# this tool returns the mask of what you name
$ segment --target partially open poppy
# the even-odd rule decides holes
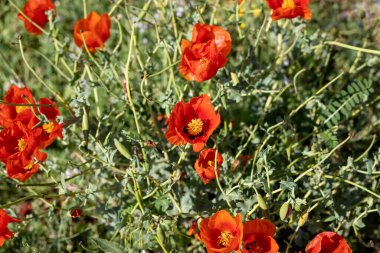
[[[248,163],[253,157],[252,155],[240,155],[237,159],[233,161],[232,166],[232,170],[236,170],[238,166],[240,166],[244,168],[246,167]]]
[[[35,104],[35,101],[31,92],[28,87],[20,88],[16,85],[12,85],[8,90],[4,98],[4,105],[2,102],[0,105],[0,126],[7,127],[12,126],[15,120],[20,120],[23,124],[28,125],[34,116],[31,108],[33,108],[30,104]],[[29,104],[24,106],[21,104]],[[33,125],[29,126],[33,128]]]
[[[183,39],[181,44],[182,54],[181,62],[179,66],[179,71],[187,80],[201,82],[211,79],[217,73],[218,69],[223,67],[227,62],[227,57],[231,50],[231,43],[232,45],[230,34],[225,30],[218,26],[208,25],[199,23],[194,26],[192,34],[192,42]]]
[[[57,117],[62,115],[61,114],[57,107],[55,102],[52,101],[48,98],[42,98],[38,101],[41,106],[39,108],[39,112],[42,117],[43,114],[45,122],[37,128],[34,128],[35,136],[38,136],[39,142],[38,148],[43,149],[47,147],[58,137],[62,139],[63,138],[62,133],[63,125],[57,122]],[[42,106],[44,105],[52,105],[50,106]]]
[[[110,18],[107,13],[102,14],[102,16],[95,12],[91,12],[85,19],[80,19],[76,24],[74,28],[74,38],[75,42],[78,47],[83,47],[85,41],[87,47],[90,52],[95,53],[98,48],[103,49],[104,47],[104,43],[109,39],[110,35],[111,22]]]
[[[5,242],[5,241],[13,237],[14,233],[7,228],[8,224],[11,223],[16,223],[21,222],[21,221],[15,218],[11,217],[2,209],[0,209],[0,248]]]
[[[242,241],[243,235],[243,226],[241,214],[237,214],[234,219],[226,210],[221,210],[216,213],[209,218],[205,218],[201,221],[200,226],[199,238],[205,245],[208,253],[229,253],[233,251],[238,251],[240,247]]]
[[[264,219],[253,219],[255,220],[248,221],[244,223],[244,230],[243,235],[244,233],[243,239],[244,237],[243,253],[278,253],[279,247],[273,237],[276,232],[276,228],[274,224],[268,220]]]
[[[208,139],[212,134],[215,129],[220,125],[220,114],[215,112],[210,99],[208,95],[204,94],[198,97],[192,98],[189,102],[185,103],[183,100],[176,104],[170,116],[168,129],[165,135],[166,139],[171,143],[178,146],[188,143],[193,144],[193,148],[194,152],[198,152],[202,150]]]
[[[57,12],[56,8],[52,0],[28,0],[23,9],[23,13],[32,21],[40,27],[45,29],[45,25],[49,22],[47,13],[46,12],[51,10],[55,12],[53,16],[54,18]],[[27,19],[20,13],[19,12],[18,17],[18,18],[23,21],[26,29],[29,33],[34,35],[38,35],[42,34],[42,30],[36,26]]]
[[[351,249],[344,238],[336,233],[334,232],[324,232],[320,233],[311,241],[309,243],[306,247],[306,253],[323,253],[327,252],[332,253],[352,253]]]
[[[312,14],[308,6],[310,1],[311,0],[266,0],[267,4],[272,10],[272,20],[278,20],[284,18],[290,19],[298,17],[301,17],[306,20],[310,20],[312,16]]]
[[[71,211],[71,216],[73,219],[77,219],[81,217],[83,214],[83,210],[78,208],[74,209]]]
[[[215,159],[217,164],[216,169],[219,177],[220,173],[220,168],[223,162],[223,158],[221,154],[219,152],[216,157],[216,150],[211,148],[209,149],[205,149],[201,151],[198,160],[195,162],[194,167],[197,173],[200,177],[204,184],[207,184],[212,180],[216,178],[215,169],[214,170],[215,164]]]

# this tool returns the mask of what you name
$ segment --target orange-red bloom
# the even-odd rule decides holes
[[[322,253],[326,252],[333,253],[352,253],[351,249],[344,238],[341,236],[333,232],[322,232],[317,235],[306,247],[306,253]]]
[[[55,103],[46,97],[39,100],[39,105],[35,105],[35,101],[29,88],[22,88],[12,85],[5,96],[5,104],[0,104],[0,124],[3,128],[0,132],[0,159],[5,165],[9,177],[24,181],[28,179],[39,170],[39,162],[46,160],[47,155],[39,150],[48,147],[57,137],[62,138],[62,124],[57,123],[57,117],[61,115]]]
[[[61,139],[63,138],[62,133],[63,125],[57,122],[57,117],[62,115],[61,114],[57,107],[55,102],[52,101],[48,98],[42,98],[38,101],[41,106],[39,106],[39,115],[43,116],[45,121],[40,127],[34,128],[35,136],[38,136],[39,142],[38,148],[43,149],[47,147],[58,137]],[[35,118],[36,119],[35,124],[38,124],[39,119]],[[42,106],[44,105],[52,105],[50,106]]]
[[[181,62],[179,68],[180,73],[188,80],[200,82],[211,79],[217,73],[218,69],[223,67],[227,62],[227,57],[231,50],[231,43],[232,45],[230,34],[225,30],[218,26],[208,25],[199,23],[194,26],[192,34],[192,40],[191,42],[185,39],[183,39],[181,44],[182,54]]]
[[[52,0],[29,0],[25,5],[23,9],[23,13],[31,20],[41,28],[45,28],[45,25],[49,22],[48,17],[46,13],[47,11],[51,10],[55,11],[53,16],[54,18],[57,12],[56,8]],[[20,20],[24,21],[24,25],[26,29],[30,34],[37,35],[42,34],[42,32],[38,27],[33,24],[20,13],[19,12],[18,17]]]
[[[243,226],[241,214],[237,214],[234,219],[229,213],[224,210],[220,210],[209,218],[206,218],[201,221],[200,226],[199,238],[205,245],[208,253],[229,253],[233,251],[239,251],[243,236]]]
[[[5,241],[13,237],[14,233],[7,228],[8,224],[11,223],[16,223],[21,222],[21,221],[15,218],[9,216],[4,210],[0,209],[0,248],[4,243]]]
[[[312,14],[308,6],[310,1],[311,0],[266,0],[267,4],[272,10],[272,20],[278,20],[284,18],[291,19],[297,17],[301,17],[306,20],[310,20],[312,16]]]
[[[34,116],[30,105],[36,103],[29,88],[28,87],[22,88],[17,87],[16,85],[12,85],[7,92],[4,98],[4,102],[12,105],[0,104],[0,125],[4,127],[8,127],[13,125],[13,123],[16,119],[21,121],[23,124],[27,125],[31,120]],[[22,106],[22,104],[30,104],[27,106]]]
[[[246,167],[250,159],[251,161],[252,157],[251,155],[241,155],[237,158],[239,159],[234,160],[232,164],[232,170],[236,170],[239,165],[240,165],[244,168]]]
[[[76,24],[74,30],[74,38],[75,42],[78,47],[83,47],[85,41],[87,47],[90,52],[95,53],[97,48],[104,49],[104,44],[110,36],[111,20],[107,13],[102,14],[102,16],[95,12],[91,12],[85,19],[80,19]]]
[[[216,178],[215,169],[214,171],[215,163],[215,159],[217,163],[216,170],[219,177],[220,173],[220,168],[223,162],[223,158],[221,154],[217,152],[217,158],[216,155],[216,150],[212,148],[208,149],[205,149],[200,152],[198,160],[195,162],[194,167],[197,173],[200,177],[204,184],[207,184],[212,180]]]
[[[21,181],[25,181],[38,171],[39,166],[38,162],[43,162],[46,158],[46,154],[41,152],[37,148],[39,144],[38,139],[34,136],[33,131],[29,129],[19,122],[15,122],[13,126],[6,128],[0,132],[0,160],[5,163],[8,176],[11,178],[17,179]]]
[[[264,219],[253,219],[255,220],[248,221],[244,223],[244,229],[243,236],[244,240],[243,253],[278,253],[279,247],[273,237],[276,232],[276,228],[274,224],[268,220]]]
[[[220,125],[220,114],[215,112],[210,99],[208,95],[204,94],[198,97],[192,98],[189,102],[185,103],[183,100],[176,104],[170,116],[169,125],[168,129],[165,135],[166,139],[171,143],[178,146],[188,143],[193,144],[193,148],[194,152],[198,152],[202,150],[208,139],[212,134],[215,129]]]

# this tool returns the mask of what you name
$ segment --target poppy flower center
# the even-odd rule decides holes
[[[282,8],[287,8],[291,9],[295,7],[295,1],[293,0],[284,0],[282,4]]]
[[[32,161],[31,163],[30,163],[24,167],[25,170],[29,170],[33,168],[34,164]]]
[[[24,139],[22,138],[18,140],[18,150],[21,152],[25,149],[26,143]]]
[[[231,232],[227,231],[222,231],[220,235],[219,237],[218,235],[218,241],[217,241],[219,246],[221,247],[225,247],[228,246],[233,236],[232,236]]]
[[[249,251],[247,252],[254,253],[264,253],[264,247],[263,249],[262,245],[258,244],[257,241],[253,241],[253,242],[247,245],[246,248]]]
[[[42,127],[45,131],[45,132],[49,134],[53,131],[54,127],[54,123],[52,122],[48,122],[50,123],[44,123],[42,126]]]
[[[188,123],[187,127],[187,131],[188,131],[190,135],[196,136],[200,134],[202,132],[203,128],[203,122],[199,119],[193,119]]]
[[[209,167],[210,167],[214,168],[215,164],[215,162],[213,161],[208,161],[207,163]]]
[[[200,61],[202,64],[206,64],[208,61],[208,59],[204,57],[203,56],[200,60]]]
[[[17,114],[18,114],[27,109],[29,108],[26,106],[16,106],[15,111],[16,109]]]

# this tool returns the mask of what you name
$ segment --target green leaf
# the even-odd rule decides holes
[[[114,242],[99,238],[92,238],[99,247],[103,250],[108,253],[121,253],[125,252],[122,246],[119,244],[115,242]]]

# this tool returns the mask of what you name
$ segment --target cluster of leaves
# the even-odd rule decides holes
[[[1,98],[11,83],[22,83],[31,88],[35,94],[49,95],[48,85],[64,98],[67,104],[62,104],[65,126],[64,138],[48,150],[50,160],[43,164],[40,173],[22,185],[1,174],[0,208],[7,208],[16,215],[26,200],[32,205],[31,214],[21,218],[26,222],[15,225],[19,234],[5,245],[4,252],[126,252],[150,251],[155,252],[203,252],[202,244],[185,233],[196,218],[209,216],[221,209],[244,214],[247,219],[267,217],[278,227],[276,236],[281,252],[302,250],[316,233],[326,230],[337,231],[345,237],[354,252],[376,252],[379,248],[379,140],[379,51],[367,53],[359,48],[379,48],[377,19],[380,11],[374,1],[338,1],[328,0],[310,3],[314,17],[308,24],[300,20],[271,22],[269,10],[263,1],[245,0],[240,9],[233,0],[171,1],[59,1],[57,20],[49,25],[49,34],[37,38],[26,35],[21,22],[16,21],[17,10],[23,3],[9,0],[0,2],[0,57],[3,63],[0,67]],[[165,123],[156,119],[160,115],[169,115],[174,104],[182,99],[186,100],[203,93],[209,94],[215,107],[221,110],[222,123],[207,145],[218,149],[224,158],[219,185],[215,182],[205,186],[194,171],[195,154],[186,147],[173,147],[164,139]],[[210,81],[200,84],[188,82],[178,73],[177,65],[181,55],[181,38],[190,38],[191,26],[202,21],[219,25],[231,33],[234,45],[227,65]],[[71,31],[75,22],[90,10],[109,13],[112,19],[111,37],[103,51],[91,56],[75,47]],[[73,220],[70,213],[75,208],[83,209],[83,216]],[[242,154],[252,157],[247,164],[234,163]],[[309,219],[298,229],[299,219],[306,211]],[[354,50],[335,45],[336,41],[358,47]],[[286,202],[290,213],[280,218],[280,212]]]

